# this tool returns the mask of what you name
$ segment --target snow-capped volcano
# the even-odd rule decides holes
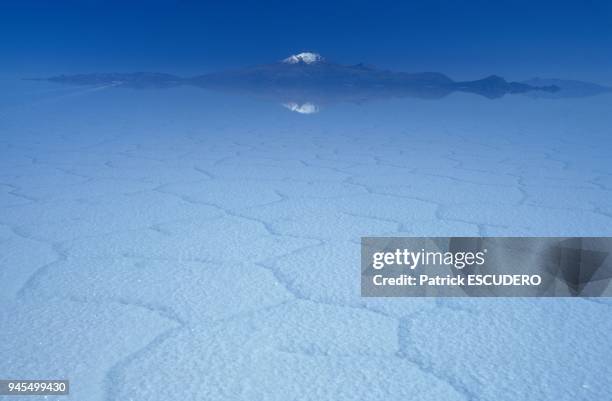
[[[361,65],[344,65],[326,61],[320,54],[309,52],[301,52],[278,62],[253,66],[236,70],[214,72],[187,78],[183,78],[166,74],[142,73],[125,73],[65,75],[49,78],[50,81],[86,85],[109,85],[136,88],[156,87],[160,88],[184,85],[194,85],[203,88],[256,93],[261,94],[267,93],[275,97],[280,97],[290,110],[305,114],[316,112],[314,104],[303,103],[290,104],[287,100],[311,100],[320,102],[324,98],[337,98],[358,99],[407,96],[423,98],[439,98],[456,91],[475,93],[490,98],[496,98],[508,94],[523,93],[533,91],[555,92],[560,88],[553,84],[543,86],[517,82],[509,82],[498,76],[490,76],[476,81],[455,81],[443,74],[435,72],[408,73],[383,70]]]
[[[302,62],[306,64],[312,64],[317,63],[323,61],[323,57],[319,54],[310,52],[304,52],[288,57],[282,60],[285,63],[292,64],[296,64]]]

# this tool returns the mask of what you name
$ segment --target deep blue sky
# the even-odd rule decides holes
[[[366,62],[384,67],[409,71],[433,70],[443,72],[455,78],[475,78],[494,73],[513,80],[538,76],[582,79],[612,84],[612,1],[514,1],[496,0],[460,1],[440,0],[411,2],[369,1],[335,1],[302,0],[225,2],[151,1],[132,2],[86,1],[2,1],[0,8],[0,74],[23,75],[79,72],[152,70],[187,74],[272,61],[303,50],[314,50],[335,61],[346,63]]]

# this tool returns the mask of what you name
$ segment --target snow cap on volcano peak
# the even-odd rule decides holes
[[[320,54],[311,52],[303,52],[298,54],[292,55],[282,60],[284,63],[291,64],[296,64],[300,63],[311,64],[317,63],[323,61],[323,57]]]

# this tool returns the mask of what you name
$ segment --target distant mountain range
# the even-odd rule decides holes
[[[297,95],[305,96],[310,99],[323,95],[327,96],[332,95],[344,97],[399,97],[406,96],[426,98],[439,98],[455,91],[471,92],[490,98],[496,98],[511,93],[522,93],[535,90],[553,92],[559,88],[552,86],[533,86],[525,83],[509,82],[500,77],[494,75],[476,81],[456,82],[445,75],[434,72],[411,73],[382,70],[362,64],[352,65],[344,65],[327,62],[320,55],[313,53],[301,53],[289,57],[280,62],[255,66],[232,71],[217,72],[194,77],[186,80],[190,84],[211,89],[258,92],[272,92],[286,95],[293,98]]]
[[[551,92],[530,93],[529,96],[550,98],[573,97],[582,97],[593,96],[606,93],[612,93],[612,88],[593,83],[574,80],[548,79],[538,78],[534,78],[523,82],[523,83],[534,86],[555,86],[559,88],[559,91]]]
[[[599,85],[576,81],[536,79],[522,82],[509,82],[498,76],[493,75],[479,80],[458,82],[441,73],[433,72],[409,73],[384,70],[362,64],[345,65],[329,62],[317,53],[306,52],[290,56],[278,62],[228,71],[224,71],[184,78],[168,74],[143,72],[129,73],[99,73],[55,76],[45,80],[54,82],[83,85],[109,85],[139,89],[154,88],[165,88],[188,85],[214,90],[249,94],[276,99],[285,104],[323,103],[333,101],[362,101],[371,99],[396,97],[441,98],[453,92],[469,92],[492,99],[501,97],[507,94],[527,94],[535,96],[548,97],[591,95],[605,92],[611,89]]]

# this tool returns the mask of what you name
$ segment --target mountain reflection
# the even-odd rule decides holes
[[[294,112],[302,114],[314,114],[319,112],[319,107],[311,102],[308,102],[300,104],[293,102],[283,103],[284,107]]]

